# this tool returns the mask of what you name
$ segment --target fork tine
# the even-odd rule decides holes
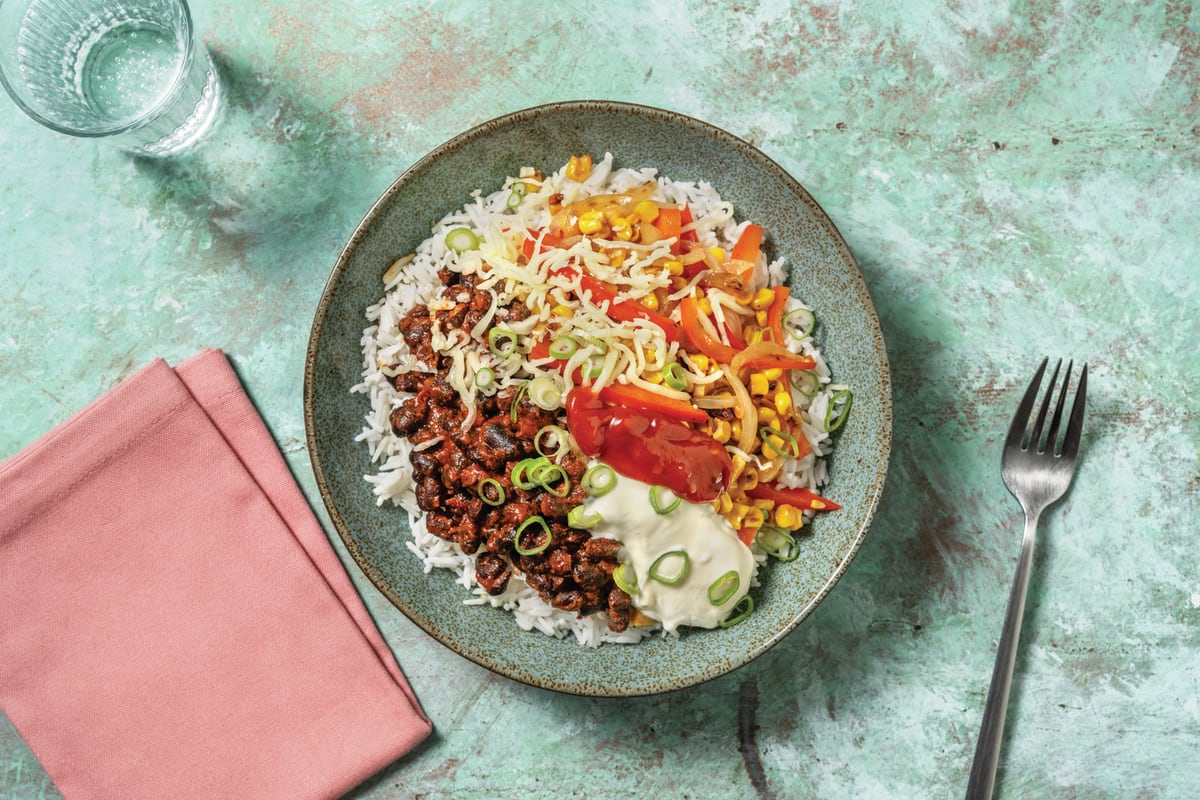
[[[1024,433],[1028,423],[1041,381],[1049,360],[1047,356],[1040,364],[1021,401],[1013,417],[1005,444],[1006,447],[1022,448]]]
[[[1080,374],[1078,386],[1075,396],[1062,448],[1061,455],[1066,458],[1074,459],[1077,455],[1080,442],[1086,403],[1087,367],[1085,363]]]
[[[1067,366],[1062,386],[1059,392],[1050,427],[1046,435],[1044,450],[1053,454],[1057,454],[1057,437],[1062,418],[1065,400],[1069,389],[1073,365],[1073,360]],[[1049,394],[1046,399],[1049,400]]]
[[[1027,447],[1037,452],[1042,452],[1041,437],[1043,427],[1051,401],[1061,365],[1061,359],[1059,359],[1050,378],[1046,392],[1029,439]]]

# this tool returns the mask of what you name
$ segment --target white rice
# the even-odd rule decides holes
[[[486,248],[489,235],[498,235],[501,221],[507,226],[540,230],[550,222],[544,203],[523,203],[515,210],[506,208],[515,176],[489,195],[475,190],[466,206],[437,222],[406,265],[394,265],[385,277],[383,298],[366,310],[367,326],[362,334],[363,378],[351,391],[368,395],[371,408],[356,439],[368,446],[375,471],[364,476],[371,484],[379,506],[389,502],[404,508],[410,517],[411,538],[405,543],[428,573],[435,569],[452,570],[464,588],[465,604],[499,607],[513,614],[518,626],[560,638],[573,634],[580,644],[596,647],[605,642],[633,643],[662,630],[630,626],[624,633],[608,630],[606,614],[598,613],[586,617],[552,608],[515,572],[503,593],[491,597],[475,580],[475,555],[466,555],[457,545],[429,533],[417,503],[411,476],[409,454],[436,441],[416,447],[392,431],[389,415],[411,395],[395,391],[380,365],[400,363],[402,371],[430,369],[412,358],[397,323],[413,305],[432,303],[443,287],[436,273],[458,258],[445,244],[446,232],[465,225],[483,236]],[[529,197],[562,193],[564,204],[598,193],[618,193],[654,180],[659,187],[653,198],[662,203],[688,203],[702,246],[730,248],[748,222],[737,223],[733,209],[707,182],[676,182],[658,175],[655,169],[614,169],[612,154],[606,154],[583,183],[567,179],[564,168],[544,179],[541,189]],[[832,393],[841,387],[831,385],[829,369],[810,338],[792,348],[815,358],[821,390],[812,399],[793,391],[793,403],[806,412],[803,430],[814,452],[801,459],[789,460],[777,480],[783,486],[817,489],[827,481],[825,459],[832,447],[830,436],[818,423],[823,420]],[[772,286],[786,281],[783,258],[768,265],[767,280]],[[799,300],[791,299],[791,307],[801,307]],[[756,551],[759,565],[767,558]]]

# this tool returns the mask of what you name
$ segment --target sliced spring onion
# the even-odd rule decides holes
[[[602,374],[604,366],[604,360],[598,356],[591,356],[584,361],[580,366],[581,373],[589,379],[594,379],[598,377]]]
[[[534,446],[539,455],[552,459],[556,458],[565,452],[568,446],[566,432],[560,427],[556,425],[545,425],[534,435]],[[550,448],[554,448],[551,452],[546,452]]]
[[[833,394],[829,400],[824,419],[824,431],[833,432],[837,430],[844,424],[852,406],[853,397],[850,389],[841,389]]]
[[[517,334],[508,329],[496,327],[491,329],[488,334],[488,346],[491,353],[499,358],[506,358],[516,353],[517,349]]]
[[[534,483],[549,493],[560,498],[565,497],[570,491],[571,486],[569,477],[562,467],[551,462],[546,461],[538,464],[531,468],[529,474]]]
[[[491,388],[495,383],[495,374],[493,369],[486,367],[481,367],[476,371],[474,383],[477,388],[484,390]]]
[[[728,628],[741,622],[747,618],[753,612],[754,606],[753,600],[748,593],[735,605],[731,612],[732,613],[718,624],[722,628]]]
[[[503,485],[495,479],[489,477],[481,481],[477,488],[478,495],[485,503],[491,506],[498,506],[504,503],[506,495]]]
[[[511,422],[515,425],[518,420],[520,402],[528,390],[528,382],[524,382],[520,387],[511,401],[509,413]]]
[[[551,530],[543,517],[539,516],[533,516],[524,521],[517,529],[514,538],[514,548],[519,555],[536,555],[546,550],[552,542]],[[522,542],[522,538],[528,528],[535,525],[541,528],[540,543],[527,548]]]
[[[567,518],[568,525],[578,529],[585,530],[593,528],[603,521],[601,515],[597,512],[588,512],[584,505],[574,506],[568,513]]]
[[[526,186],[524,182],[519,181],[512,184],[510,194],[506,202],[507,209],[515,209],[520,205],[526,194]]]
[[[556,380],[547,375],[539,375],[531,380],[528,385],[528,392],[530,400],[536,405],[544,410],[551,411],[561,408],[563,400],[562,392]]]
[[[558,360],[567,360],[578,351],[579,342],[572,336],[563,334],[557,337],[551,342],[548,349],[549,355]]]
[[[613,581],[618,588],[630,595],[636,594],[639,590],[637,583],[636,573],[631,564],[626,563],[622,563],[615,568],[612,574]]]
[[[677,509],[681,504],[682,500],[666,487],[659,485],[651,485],[649,492],[649,496],[650,502],[656,513],[660,515],[668,514]]]
[[[456,253],[462,253],[471,250],[477,249],[480,243],[480,239],[474,232],[464,226],[450,230],[445,237],[445,243],[448,248]]]
[[[682,581],[688,574],[690,567],[690,557],[684,550],[678,549],[665,552],[658,556],[651,565],[648,571],[648,577],[666,585],[675,585]],[[668,573],[671,566],[676,568]]]
[[[708,588],[707,593],[710,603],[715,606],[723,605],[734,596],[740,587],[740,576],[736,570],[730,570],[712,583]]]
[[[524,459],[515,464],[510,475],[510,479],[514,487],[527,491],[534,489],[538,484],[530,473],[535,466],[542,463],[550,463],[543,457]]]
[[[782,320],[782,327],[788,335],[798,340],[803,340],[811,336],[815,326],[815,316],[811,310],[804,308],[797,308],[785,315]]]
[[[611,492],[615,488],[617,480],[615,471],[606,464],[594,464],[586,470],[581,479],[581,485],[590,496],[599,497]]]
[[[799,458],[800,453],[799,446],[795,437],[775,427],[765,425],[760,427],[759,434],[764,452],[768,447],[778,455],[791,459]],[[780,439],[784,444],[783,449],[776,445],[774,438]]]
[[[688,380],[685,369],[677,362],[672,362],[665,367],[662,374],[664,384],[672,389],[682,391],[687,389],[688,385]]]
[[[802,370],[793,370],[791,376],[791,382],[794,388],[802,395],[806,397],[815,397],[819,390],[820,386],[820,380],[814,372]]]
[[[780,527],[764,525],[760,529],[756,540],[760,548],[767,554],[785,562],[795,561],[799,554],[799,546],[789,531]]]

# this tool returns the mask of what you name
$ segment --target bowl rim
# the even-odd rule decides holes
[[[893,408],[891,370],[878,312],[859,265],[837,226],[801,183],[755,145],[711,123],[680,112],[637,103],[603,100],[564,100],[535,105],[493,117],[448,138],[402,171],[371,205],[344,244],[323,287],[310,330],[304,365],[303,408],[307,449],[318,490],[331,521],[348,552],[375,588],[411,622],[453,652],[495,673],[521,683],[561,693],[595,697],[623,697],[653,695],[698,686],[741,668],[774,647],[806,620],[842,578],[863,545],[877,513],[889,471],[893,434]],[[825,578],[819,590],[776,631],[735,659],[666,684],[604,691],[584,691],[577,686],[508,671],[460,643],[430,623],[392,590],[385,576],[366,559],[336,505],[318,447],[315,410],[315,368],[324,325],[335,291],[361,240],[406,185],[440,157],[492,132],[549,113],[573,111],[617,112],[662,118],[700,130],[740,149],[773,174],[823,222],[822,226],[848,267],[853,289],[861,296],[872,334],[871,352],[879,359],[881,415],[876,473],[870,483],[859,524],[836,566]]]

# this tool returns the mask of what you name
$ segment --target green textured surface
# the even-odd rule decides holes
[[[410,623],[350,567],[438,731],[428,743],[355,794],[362,799],[580,796],[907,798],[962,795],[1018,545],[1020,512],[999,481],[999,438],[1035,363],[1044,353],[1088,360],[1092,392],[1082,460],[1071,494],[1043,519],[998,786],[1000,798],[1193,798],[1200,783],[1200,530],[1200,405],[1192,385],[1200,369],[1200,58],[1200,11],[1175,3],[791,3],[586,4],[280,1],[197,4],[196,21],[232,83],[235,113],[219,139],[189,163],[167,168],[45,132],[0,101],[0,409],[0,456],[9,455],[156,355],[177,361],[208,345],[228,351],[314,505],[320,507],[304,441],[301,386],[308,328],[330,266],[364,212],[401,171],[448,137],[499,114],[548,101],[587,97],[658,105],[706,120],[757,145],[808,188],[845,236],[872,290],[883,325],[894,379],[895,451],[878,518],[850,571],[816,612],[779,646],[731,676],[662,697],[602,701],[565,696],[507,681],[451,653]],[[21,799],[58,796],[9,725],[0,725],[0,797]]]

